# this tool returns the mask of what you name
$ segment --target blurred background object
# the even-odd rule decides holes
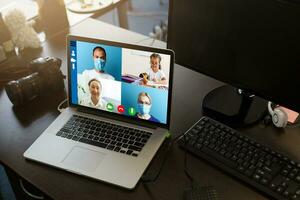
[[[26,21],[26,17],[22,10],[17,9],[13,9],[6,14],[4,18],[4,22],[10,32],[11,37],[13,42],[15,46],[21,50],[25,48],[39,48],[41,44],[38,35],[32,26],[33,26],[34,22],[30,21]]]
[[[56,33],[57,33],[62,30],[69,26],[69,23],[66,11],[65,4],[63,0],[37,0],[38,5],[39,21],[38,19],[39,25],[39,29],[45,31],[46,35],[50,35]]]
[[[169,0],[129,0],[128,3],[127,18],[128,16],[128,29],[135,32],[140,33],[147,36],[152,33],[156,35],[154,30],[157,30],[156,26],[159,26],[163,30],[162,24],[167,24],[168,16]],[[114,10],[107,13],[97,18],[97,19],[114,25],[119,26],[119,22],[116,18],[116,11]],[[165,36],[161,37],[165,40],[167,34],[165,29]],[[149,44],[151,45],[152,43],[150,40]],[[159,39],[159,36],[154,39]],[[150,35],[152,37],[156,36]]]
[[[13,50],[13,44],[11,40],[11,36],[7,27],[5,23],[4,22],[2,15],[2,13],[0,13],[0,46],[3,46],[3,49],[4,51],[9,52]],[[5,56],[5,52],[4,53]]]
[[[0,44],[0,63],[6,59],[6,54],[4,49]]]
[[[113,0],[80,0],[76,1],[71,1],[71,2],[67,4],[67,9],[68,9],[73,12],[82,13],[91,13],[96,12],[99,10],[103,9],[108,6],[112,4],[113,2]]]

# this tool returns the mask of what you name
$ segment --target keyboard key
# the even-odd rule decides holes
[[[70,139],[74,136],[70,134],[71,135],[69,135],[65,138]]]
[[[119,152],[121,148],[119,147],[115,147],[114,151]]]
[[[131,150],[127,150],[126,154],[131,155],[133,151]]]
[[[67,137],[68,134],[66,133],[62,133],[61,136],[62,137],[64,138]]]
[[[264,178],[262,178],[261,181],[262,184],[265,185],[268,183],[268,180]]]
[[[78,138],[80,137],[74,136],[73,135],[72,140],[77,141],[81,138]]]
[[[116,147],[113,145],[109,145],[108,144],[107,149],[112,150]]]
[[[141,143],[145,144],[147,141],[147,139],[143,139],[142,138]]]
[[[134,142],[135,141],[130,140],[132,141],[128,141],[128,144],[132,145]]]
[[[134,136],[130,136],[129,139],[134,141],[136,137]]]
[[[115,145],[120,146],[122,146],[122,144],[123,143],[119,142]]]
[[[82,132],[76,131],[76,135],[79,137],[80,137],[84,134]]]
[[[283,189],[283,188],[279,186],[278,188],[277,186],[276,192],[281,193],[282,193]]]
[[[104,148],[108,147],[106,146],[108,145],[100,142],[90,140],[83,138],[82,137],[79,141],[84,143],[100,147]]]
[[[93,135],[89,135],[88,138],[89,139],[91,140],[95,137]]]
[[[129,140],[125,139],[124,140],[123,138],[122,143],[128,143]]]
[[[139,147],[143,147],[144,145],[144,144],[137,142],[135,142],[134,145]]]
[[[59,132],[55,135],[60,136],[64,133],[63,131],[59,131]]]
[[[148,138],[146,139],[150,138],[150,135],[146,134],[141,135],[141,138]]]
[[[135,151],[141,151],[141,148],[140,147],[136,147],[136,146],[131,145],[127,148]]]

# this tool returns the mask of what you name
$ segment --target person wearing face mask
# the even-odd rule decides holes
[[[155,122],[159,122],[159,120],[154,117],[150,114],[152,104],[151,99],[151,98],[148,93],[144,92],[140,92],[138,96],[138,111],[136,115],[138,118]]]
[[[105,109],[106,107],[107,102],[103,99],[102,98],[102,86],[100,81],[96,79],[91,79],[88,83],[90,94],[90,95],[85,98],[81,101],[80,102],[81,105],[90,107],[92,108]]]
[[[115,78],[109,74],[105,73],[106,57],[106,53],[105,49],[99,46],[96,46],[93,50],[93,57],[94,65],[94,69],[88,70],[84,70],[82,74],[85,77],[89,80],[95,78],[100,78],[112,80],[115,80]]]

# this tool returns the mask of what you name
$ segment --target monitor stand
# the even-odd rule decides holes
[[[260,120],[266,115],[267,111],[267,101],[261,98],[254,95],[249,94],[241,90],[232,87],[228,85],[226,85],[217,88],[209,92],[204,98],[202,105],[203,110],[203,114],[219,121],[228,125],[232,127],[242,127],[256,123]]]

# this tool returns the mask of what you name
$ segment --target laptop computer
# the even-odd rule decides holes
[[[68,99],[69,105],[23,154],[25,158],[39,162],[81,175],[130,189],[134,188],[168,133],[170,122],[170,114],[174,53],[170,50],[140,46],[69,35],[67,39],[68,73]]]

